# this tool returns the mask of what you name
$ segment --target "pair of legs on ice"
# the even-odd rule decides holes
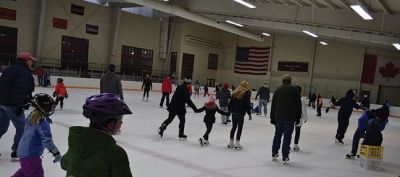
[[[11,121],[14,126],[16,130],[12,147],[11,146],[12,151],[11,156],[13,158],[17,158],[17,154],[16,151],[17,151],[20,140],[24,132],[25,122],[25,116],[23,112],[22,114],[17,116],[16,114],[17,110],[17,108],[10,106],[8,106],[0,105],[0,138],[7,132]]]
[[[169,114],[168,118],[165,120],[159,128],[158,132],[161,137],[163,136],[163,133],[169,124],[172,122],[176,115],[177,116],[178,116],[180,122],[179,123],[179,130],[178,137],[182,140],[184,140],[188,137],[184,134],[185,122],[185,113],[179,114],[174,113],[170,111]]]
[[[143,98],[142,98],[142,101],[144,101],[145,97],[146,96],[146,101],[150,100],[148,98],[149,97],[149,91],[150,91],[149,89],[144,89]],[[147,96],[146,95],[147,95]]]
[[[267,116],[267,106],[268,100],[264,99],[260,99],[259,102],[258,108],[258,112],[257,115],[261,115],[262,111],[261,113],[262,107],[263,107],[264,116]]]
[[[243,149],[240,143],[240,141],[241,135],[244,122],[244,115],[236,114],[232,114],[232,127],[230,133],[230,141],[227,147],[230,149],[230,148],[234,148],[237,150]],[[236,142],[234,144],[234,137],[236,131]],[[236,128],[237,129],[237,133],[236,130]]]
[[[230,119],[229,121],[229,116],[223,115],[221,113],[221,120],[222,124],[226,124],[230,122],[232,121]],[[229,112],[228,109],[228,107],[220,107],[221,110],[225,112]]]
[[[295,125],[294,126],[294,121],[278,121],[274,124],[275,126],[275,133],[273,141],[272,152],[272,157],[274,160],[279,157],[278,153],[279,149],[280,149],[282,136],[283,134],[282,153],[282,160],[285,162],[289,161],[290,146],[292,135]],[[297,142],[298,144],[298,139],[300,135],[300,133],[298,133]],[[300,132],[300,129],[297,130]]]
[[[335,135],[336,140],[335,142],[340,144],[344,144],[343,141],[343,139],[347,130],[349,123],[350,114],[349,116],[340,116],[339,114],[338,119],[338,125],[337,132],[336,137]]]
[[[55,102],[55,106],[59,105],[57,104],[60,103],[60,109],[63,109],[63,105],[64,97],[57,96]]]
[[[162,92],[162,97],[160,103],[160,107],[163,107],[164,100],[166,99],[166,107],[170,106],[169,105],[169,94],[171,93],[167,92]]]

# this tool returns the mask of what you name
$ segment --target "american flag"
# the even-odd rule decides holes
[[[235,73],[254,75],[267,75],[269,57],[270,53],[270,47],[262,48],[257,47],[245,48],[241,47],[237,47],[236,58],[234,70]]]

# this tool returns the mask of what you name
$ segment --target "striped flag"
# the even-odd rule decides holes
[[[236,56],[234,71],[236,73],[254,75],[266,75],[268,70],[268,64],[270,52],[270,47],[264,48],[253,47],[249,48],[237,47]]]

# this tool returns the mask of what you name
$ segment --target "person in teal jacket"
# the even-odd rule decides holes
[[[132,177],[128,158],[124,149],[118,145],[112,136],[119,133],[122,123],[122,117],[126,114],[132,114],[132,113],[126,104],[118,97],[110,93],[103,93],[97,95],[91,96],[86,99],[86,102],[83,106],[83,115],[90,120],[90,127],[85,127],[75,126],[70,128],[68,140],[69,149],[65,155],[61,158],[61,167],[68,172],[66,176],[81,177]]]

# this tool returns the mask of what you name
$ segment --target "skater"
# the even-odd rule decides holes
[[[167,75],[166,78],[163,79],[162,84],[162,97],[160,103],[160,107],[163,107],[164,99],[166,99],[166,107],[168,107],[169,103],[169,95],[171,94],[172,90],[172,81],[169,75]]]
[[[67,153],[61,158],[61,168],[66,171],[66,176],[85,177],[93,176],[100,177],[132,177],[128,157],[124,149],[118,145],[112,136],[118,134],[122,125],[122,120],[124,115],[132,113],[126,104],[116,95],[109,93],[101,93],[103,94],[94,95],[87,98],[83,107],[83,115],[90,120],[89,127],[73,126],[69,128],[68,146],[69,145]]]
[[[267,105],[269,101],[270,95],[270,91],[268,87],[267,82],[265,81],[263,86],[260,87],[255,97],[255,100],[257,100],[257,97],[260,96],[258,107],[258,111],[257,115],[261,115],[262,111],[261,111],[263,106],[264,107],[263,112],[264,112],[264,116],[267,116]]]
[[[231,96],[231,94],[229,88],[229,84],[227,83],[225,83],[219,94],[219,105],[222,111],[228,112],[228,108],[229,100]],[[221,122],[222,124],[226,124],[230,122],[232,122],[231,121],[228,116],[221,114]]]
[[[205,95],[209,96],[207,83],[206,86],[205,84],[203,90],[204,88],[204,96],[203,97],[207,96]]]
[[[335,142],[340,144],[344,144],[343,139],[345,136],[346,131],[348,127],[350,117],[353,111],[353,108],[360,109],[362,109],[361,108],[353,99],[355,95],[351,89],[350,89],[346,92],[346,96],[338,100],[335,104],[335,106],[340,106],[340,107],[338,115],[338,124],[337,133],[335,137],[336,138]]]
[[[368,110],[370,107],[370,100],[368,95],[364,95],[361,101],[361,105],[360,105],[364,110]]]
[[[219,99],[219,93],[221,89],[221,87],[222,85],[217,83],[215,87],[214,93],[215,92],[216,99]]]
[[[60,101],[60,109],[63,109],[63,104],[64,98],[68,98],[68,94],[65,86],[64,85],[63,80],[62,78],[58,78],[57,80],[57,84],[55,88],[55,91],[53,93],[53,97],[56,97],[55,106],[56,107]]]
[[[358,127],[353,136],[351,153],[347,154],[346,153],[346,158],[351,159],[355,158],[357,154],[358,146],[360,139],[365,136],[366,130],[368,129],[369,125],[368,125],[372,119],[376,119],[383,120],[381,126],[381,128],[379,132],[383,130],[384,129],[388,119],[389,111],[385,106],[375,110],[366,110],[358,120]]]
[[[34,72],[37,76],[38,81],[38,85],[41,86],[43,81],[44,71],[42,67],[40,65]]]
[[[310,98],[312,108],[315,109],[316,105],[315,104],[317,97],[314,91],[311,96],[311,100]]]
[[[298,151],[300,150],[299,143],[300,134],[302,125],[307,122],[307,110],[306,106],[307,106],[305,101],[306,99],[306,97],[301,97],[301,106],[302,108],[300,121],[299,123],[295,125],[295,136],[293,149],[294,151]],[[299,90],[300,94],[302,88],[300,86],[296,86]]]
[[[51,96],[43,93],[39,93],[34,96],[32,101],[32,105],[34,109],[29,116],[25,119],[25,126],[24,133],[19,144],[18,151],[18,157],[20,158],[20,162],[21,168],[10,177],[44,177],[44,173],[42,163],[42,157],[44,148],[48,149],[50,153],[54,156],[53,163],[59,162],[61,158],[60,152],[53,142],[52,137],[50,126],[52,122],[49,116],[53,114],[55,105],[54,101]]]
[[[228,107],[229,112],[232,114],[232,127],[230,133],[230,141],[227,147],[230,149],[234,148],[236,150],[241,150],[242,148],[240,141],[243,125],[244,121],[244,117],[246,113],[251,114],[250,105],[250,98],[251,94],[249,89],[249,85],[247,81],[241,81],[239,87],[234,90],[230,99],[230,101]],[[237,131],[236,138],[236,142],[234,143],[236,129]]]
[[[317,115],[315,116],[321,117],[321,109],[323,105],[323,100],[321,95],[320,94],[319,92],[317,95],[317,102],[316,100],[317,104],[316,107],[317,105]]]
[[[144,90],[143,95],[142,101],[144,101],[146,95],[146,101],[149,101],[148,96],[149,98],[149,91],[152,90],[152,81],[149,75],[146,75],[146,77],[143,81],[142,88],[140,89]]]
[[[26,111],[29,107],[29,102],[32,97],[32,93],[34,90],[34,79],[31,73],[31,67],[33,63],[36,59],[29,53],[23,52],[18,55],[15,64],[11,65],[10,67],[3,71],[0,77],[0,139],[7,131],[11,120],[16,130],[13,144],[11,148],[12,151],[11,156],[13,158],[17,158],[17,151],[20,139],[24,131],[25,121],[24,108]],[[6,143],[0,143],[3,145]]]
[[[289,160],[289,152],[290,148],[291,138],[294,128],[294,126],[299,124],[302,112],[302,108],[299,89],[291,84],[292,80],[290,74],[285,74],[282,79],[282,85],[276,89],[273,95],[271,106],[270,119],[271,117],[271,124],[275,124],[275,133],[273,141],[272,152],[272,157],[274,161],[279,157],[278,152],[280,148],[281,144],[282,135],[284,136],[282,146],[282,160],[285,165]]]
[[[389,110],[388,107],[385,111],[384,115],[382,117],[378,117],[374,119],[369,120],[368,123],[368,127],[365,133],[365,135],[364,140],[362,144],[364,145],[375,146],[381,146],[383,139],[381,131],[383,131],[388,121]]]
[[[162,123],[158,130],[158,134],[162,137],[163,137],[163,133],[167,127],[173,120],[177,115],[180,121],[179,126],[179,132],[178,136],[180,140],[186,140],[187,138],[188,137],[184,134],[185,122],[185,117],[186,111],[185,104],[187,103],[194,111],[197,110],[196,106],[195,106],[190,98],[187,86],[191,81],[190,76],[186,76],[184,80],[183,84],[179,85],[176,89],[169,105],[167,109],[169,112],[168,118]]]
[[[196,110],[195,112],[198,113],[205,111],[206,111],[206,115],[204,116],[204,120],[203,120],[205,124],[207,129],[203,137],[199,138],[199,142],[202,147],[205,146],[209,145],[209,133],[211,132],[213,124],[215,123],[215,113],[217,112],[222,115],[229,116],[229,113],[221,110],[216,104],[215,102],[215,98],[214,96],[210,96],[207,102],[206,102],[202,108]]]
[[[110,64],[108,67],[108,72],[102,76],[101,80],[100,81],[100,93],[111,93],[119,97],[123,100],[124,100],[122,87],[120,78],[115,74],[115,66],[114,64]]]
[[[196,80],[195,84],[194,85],[194,89],[195,93],[194,96],[197,97],[195,96],[199,97],[200,85],[199,80]]]

